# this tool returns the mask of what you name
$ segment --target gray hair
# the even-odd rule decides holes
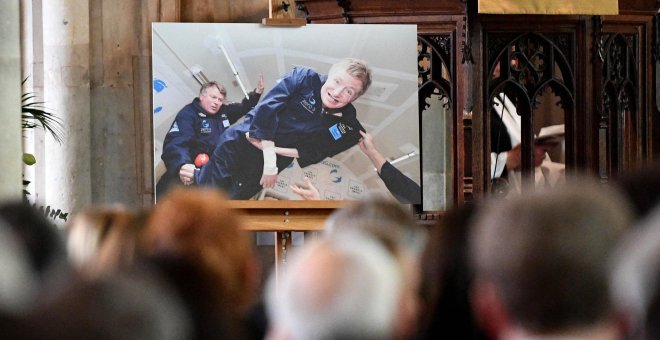
[[[626,202],[614,192],[584,178],[559,187],[492,203],[478,214],[470,241],[471,251],[476,277],[492,283],[500,294],[505,309],[513,321],[526,329],[537,332],[587,326],[600,322],[612,309],[609,296],[607,263],[610,253],[631,221]]]
[[[209,81],[201,86],[200,91],[200,96],[206,93],[207,89],[212,87],[216,87],[222,95],[226,97],[227,92],[224,86],[220,84],[216,81]]]
[[[403,278],[399,264],[378,242],[369,237],[357,233],[352,235],[345,234],[341,236],[322,238],[306,245],[296,254],[280,278],[278,292],[273,274],[270,278],[266,293],[268,312],[274,326],[287,332],[295,340],[314,339],[318,340],[343,339],[390,339],[394,333],[394,326],[403,287]],[[309,271],[319,270],[318,276]]]

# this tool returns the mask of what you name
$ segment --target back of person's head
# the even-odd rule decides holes
[[[567,185],[495,202],[484,208],[478,216],[470,241],[476,276],[475,299],[479,302],[485,287],[489,287],[498,298],[511,323],[529,332],[542,334],[593,327],[611,319],[613,311],[608,292],[607,262],[609,254],[630,222],[630,216],[625,202],[615,192],[608,190],[585,178],[567,181]]]
[[[67,250],[73,263],[83,274],[95,277],[110,274],[121,267],[132,265],[138,252],[138,245],[147,215],[146,212],[132,211],[120,204],[114,204],[91,207],[76,214],[67,226]]]
[[[93,280],[83,280],[75,279],[58,294],[43,302],[21,320],[24,326],[21,339],[94,339],[99,340],[124,339],[128,340],[155,339],[171,340],[191,339],[191,323],[176,294],[157,277],[152,275],[149,271],[136,270],[126,271],[120,270],[110,275]]]
[[[420,255],[423,250],[426,239],[425,229],[414,220],[411,212],[407,210],[398,202],[385,196],[373,194],[359,200],[353,201],[341,208],[334,211],[325,222],[324,233],[331,235],[348,232],[360,231],[372,235],[381,241],[391,251],[395,252],[404,249],[414,255]]]
[[[66,255],[66,251],[64,243],[64,239],[55,225],[48,220],[44,213],[28,203],[21,200],[3,202],[0,205],[0,217],[15,234],[18,240],[24,247],[27,253],[30,265],[32,269],[38,275],[40,280],[49,280],[49,277],[57,276],[59,272],[67,269]]]
[[[199,263],[193,262],[188,258],[171,254],[161,254],[145,258],[145,263],[149,265],[172,290],[181,301],[182,309],[190,317],[192,339],[200,340],[205,339],[242,339],[247,338],[247,331],[243,322],[243,317],[233,312],[231,304],[211,298],[218,288],[215,278]]]
[[[35,300],[35,295],[38,289],[39,283],[39,279],[35,270],[33,269],[27,249],[13,230],[0,218],[0,315],[5,315],[20,314],[29,309]]]
[[[370,86],[372,82],[372,77],[371,70],[368,65],[366,61],[356,58],[345,58],[332,65],[329,72],[332,72],[336,70],[340,70],[344,71],[349,75],[361,81],[362,85],[363,85],[361,91],[355,96],[358,97],[366,92]]]
[[[196,263],[209,274],[216,284],[217,300],[229,303],[238,313],[245,313],[254,301],[258,282],[258,273],[255,256],[246,231],[242,230],[242,220],[238,212],[230,208],[227,200],[220,192],[208,189],[179,188],[168,193],[153,209],[148,221],[144,236],[144,249],[147,255],[154,256],[168,254],[185,258],[189,261]]]
[[[660,205],[660,162],[656,161],[657,162],[649,164],[643,168],[627,172],[612,181],[613,186],[621,190],[631,204],[636,219],[642,219],[653,210]]]
[[[436,339],[445,337],[450,334],[457,339],[483,339],[488,338],[478,324],[471,308],[469,296],[473,275],[468,258],[468,237],[471,225],[471,220],[478,210],[478,204],[456,206],[446,211],[434,225],[430,226],[427,243],[422,257],[421,268],[422,277],[420,291],[422,306],[420,325],[417,339]]]
[[[627,234],[614,253],[612,261],[611,292],[618,311],[626,322],[631,339],[660,339],[660,208],[656,208],[632,230]]]
[[[397,313],[400,301],[403,282],[400,267],[396,260],[381,244],[370,237],[356,233],[352,235],[344,234],[317,239],[305,245],[295,253],[275,283],[276,275],[271,275],[267,287],[267,304],[271,325],[271,336],[276,339],[281,337],[295,340],[312,339],[320,340],[329,339],[386,339],[394,337]]]
[[[403,336],[408,336],[415,332],[419,317],[419,310],[420,263],[427,237],[425,228],[416,222],[412,216],[412,213],[397,201],[383,195],[373,194],[351,203],[333,212],[327,220],[325,226],[325,234],[331,237],[359,232],[369,236],[380,242],[399,262],[403,269],[404,283],[404,297],[400,308],[401,314],[398,332]]]

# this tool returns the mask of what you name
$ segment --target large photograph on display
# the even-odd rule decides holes
[[[176,186],[205,186],[223,190],[231,199],[278,200],[354,200],[373,192],[391,194],[403,203],[420,204],[420,124],[419,120],[416,27],[412,25],[311,25],[300,27],[273,27],[255,24],[154,23],[152,40],[153,70],[153,104],[154,174],[157,199]]]

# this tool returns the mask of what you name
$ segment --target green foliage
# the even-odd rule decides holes
[[[63,125],[60,119],[53,113],[47,110],[41,101],[37,101],[35,93],[29,92],[23,94],[21,99],[22,107],[22,126],[23,130],[41,128],[47,133],[51,135],[56,142],[61,145],[63,142]],[[60,209],[51,208],[51,206],[41,206],[40,209],[48,218],[67,220],[68,214]],[[23,163],[29,166],[36,164],[36,158],[33,154],[27,153],[23,153]],[[30,194],[29,190],[23,189],[23,197],[26,202]],[[23,179],[23,185],[25,189],[31,182]],[[23,86],[27,80],[27,78],[22,81]]]
[[[46,132],[50,134],[58,144],[62,144],[63,140],[62,136],[63,132],[63,126],[61,121],[54,113],[50,112],[43,106],[44,102],[36,101],[36,94],[29,92],[22,95],[22,126],[24,130],[26,129],[41,128]],[[28,79],[26,78],[23,83]]]

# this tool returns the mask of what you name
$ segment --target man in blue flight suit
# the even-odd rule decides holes
[[[225,103],[226,89],[221,85],[214,81],[203,84],[200,90],[200,95],[180,110],[165,138],[161,157],[165,164],[167,171],[159,180],[156,189],[156,195],[163,195],[173,185],[179,184],[190,185],[194,183],[195,159],[201,154],[210,155],[218,143],[223,132],[257,104],[264,89],[263,76],[260,76],[256,89],[249,94],[249,98],[244,98],[241,103]]]
[[[355,107],[351,103],[366,91],[371,83],[371,72],[366,63],[360,59],[347,58],[333,65],[327,75],[322,75],[308,68],[296,68],[279,80],[258,105],[246,115],[244,121],[228,129],[222,136],[208,163],[195,174],[196,184],[217,187],[226,191],[232,199],[249,199],[262,189],[274,187],[279,172],[291,164],[295,157],[302,168],[337,154],[357,144],[361,138],[360,131],[365,131],[357,119]]]

